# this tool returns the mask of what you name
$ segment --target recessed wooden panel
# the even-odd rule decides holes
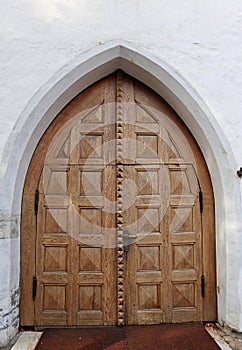
[[[171,232],[190,232],[194,231],[193,222],[193,207],[188,207],[190,206],[185,207],[181,206],[182,207],[174,207],[172,208],[171,217]]]
[[[79,228],[80,230],[80,234],[100,234],[102,233],[102,229],[101,225],[102,221],[101,214],[102,216],[101,211],[100,209],[92,208],[80,208],[80,212],[79,210],[80,216],[80,224]]]
[[[160,286],[158,285],[139,285],[138,289],[139,297],[139,310],[144,310],[155,309],[160,308]]]
[[[70,155],[70,143],[69,134],[68,136],[60,148],[56,158],[65,159],[69,159]]]
[[[90,286],[86,285],[88,286],[80,286],[79,289],[79,310],[101,310],[101,297],[102,287],[100,286]]]
[[[52,171],[48,180],[48,184],[46,187],[46,194],[49,195],[66,195],[67,193],[67,171]]]
[[[174,159],[181,158],[181,155],[178,149],[176,143],[175,145],[174,140],[170,139],[172,138],[170,136],[168,140],[166,140],[167,145],[168,155],[169,160],[175,161],[174,160]]]
[[[66,233],[67,231],[67,210],[64,208],[46,208],[45,211],[45,232],[48,233]]]
[[[43,288],[43,309],[46,310],[65,310],[66,308],[66,286],[58,285],[44,285]]]
[[[187,175],[185,170],[170,170],[170,183],[171,189],[170,187],[171,194],[179,194],[177,195],[186,194],[190,194],[191,192],[188,180]]]
[[[142,135],[137,135],[137,157],[140,158],[154,158],[158,157],[158,137],[155,135],[144,135],[140,134]]]
[[[137,218],[138,216],[138,232],[141,233],[147,233],[154,232],[158,231],[158,227],[160,219],[159,218],[159,208],[154,208],[148,207],[150,208],[137,208],[138,213]]]
[[[90,135],[83,135],[81,136],[80,145],[80,158],[91,158],[89,159],[96,158],[102,158],[102,147],[103,139],[102,135],[88,134]]]
[[[44,249],[44,270],[47,271],[66,271],[67,267],[67,248],[65,247],[51,246],[45,246]]]
[[[63,159],[69,159],[70,153],[70,143],[69,134],[68,136],[59,148],[56,158]]]
[[[145,124],[149,124],[158,123],[158,121],[150,114],[142,108],[138,106],[137,105],[136,112],[136,119],[137,123]]]
[[[80,195],[84,196],[87,195],[102,195],[102,171],[90,171],[86,170],[88,171],[81,171],[80,174]]]
[[[137,270],[152,270],[150,271],[159,270],[160,268],[160,247],[148,246],[138,246],[138,265]]]
[[[104,107],[100,106],[99,107],[90,112],[82,119],[82,123],[95,123],[93,124],[103,123],[103,108]]]
[[[192,283],[180,283],[178,284],[173,284],[172,288],[172,292],[173,308],[182,307],[194,307],[195,305],[195,291],[194,284]]]
[[[189,269],[194,268],[194,245],[190,244],[191,245],[173,245],[172,250],[173,269]]]
[[[137,177],[136,184],[138,188],[138,195],[147,195],[158,194],[158,185],[159,187],[158,178],[158,171],[156,170],[149,171],[145,170],[137,170]]]
[[[80,264],[79,265],[80,271],[101,271],[101,266],[102,262],[101,257],[101,250],[100,248],[88,247],[80,247],[79,256],[79,260]]]

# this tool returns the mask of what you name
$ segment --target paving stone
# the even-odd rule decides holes
[[[12,348],[11,350],[34,350],[42,334],[42,332],[22,332],[20,336],[15,344]]]

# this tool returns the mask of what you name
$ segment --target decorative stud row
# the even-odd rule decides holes
[[[117,291],[118,295],[117,299],[118,305],[118,325],[124,325],[124,248],[123,225],[123,181],[124,171],[122,163],[123,155],[123,122],[124,118],[123,99],[123,79],[122,72],[118,72],[117,77],[117,125],[116,129],[117,149],[117,261]]]

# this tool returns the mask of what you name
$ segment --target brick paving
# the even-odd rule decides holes
[[[101,349],[112,350],[154,350],[158,349],[171,350],[218,350],[219,348],[215,342],[205,329],[204,325],[198,324],[166,324],[162,325],[142,326],[108,327],[83,328],[57,329],[46,329],[39,343],[35,350],[78,350],[82,349],[87,350],[97,350]]]

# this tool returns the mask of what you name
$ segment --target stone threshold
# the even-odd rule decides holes
[[[207,323],[209,324],[206,324],[205,328],[217,344],[222,350],[242,350],[242,335],[241,333],[233,332],[229,327],[223,326],[219,324]]]
[[[12,350],[34,350],[36,347],[41,337],[43,332],[27,331],[23,332],[21,332],[19,338],[11,349]]]

